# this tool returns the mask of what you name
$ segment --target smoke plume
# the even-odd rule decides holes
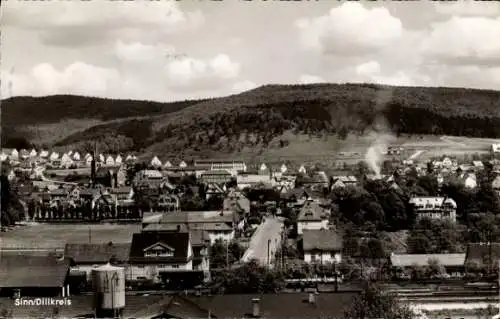
[[[391,131],[385,117],[380,113],[386,108],[387,103],[391,101],[393,94],[393,87],[380,87],[375,98],[375,111],[379,114],[373,123],[371,133],[369,134],[372,141],[365,155],[365,162],[373,172],[375,174],[375,178],[381,178],[381,168],[384,158],[384,156],[387,152],[391,135]]]

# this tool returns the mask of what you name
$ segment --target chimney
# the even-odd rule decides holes
[[[313,293],[309,293],[308,298],[308,303],[311,304],[315,304],[315,294]]]
[[[181,230],[181,225],[177,225],[177,232],[180,232]]]
[[[255,318],[260,317],[260,299],[258,298],[253,298],[252,301],[252,316]]]

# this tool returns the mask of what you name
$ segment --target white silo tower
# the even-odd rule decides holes
[[[94,288],[94,296],[93,307],[97,318],[115,318],[120,317],[125,306],[125,272],[123,267],[119,267],[113,266],[109,264],[92,269],[92,281]]]

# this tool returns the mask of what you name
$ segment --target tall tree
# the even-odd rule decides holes
[[[396,319],[412,319],[417,317],[408,306],[401,303],[394,297],[396,296],[384,292],[375,284],[370,282],[366,282],[360,295],[356,297],[349,307],[344,311],[344,319],[368,319],[373,318]]]

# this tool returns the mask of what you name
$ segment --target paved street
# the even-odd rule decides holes
[[[271,257],[271,264],[274,258],[274,255],[281,243],[281,234],[283,226],[282,220],[275,218],[269,217],[257,228],[250,241],[249,247],[242,257],[242,261],[245,262],[255,259],[262,265],[268,265],[268,244],[270,240],[269,249],[269,254]]]

